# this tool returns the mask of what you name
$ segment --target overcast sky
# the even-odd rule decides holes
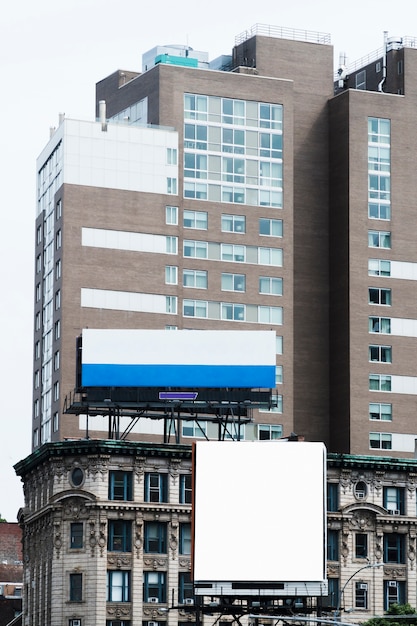
[[[119,4],[95,0],[70,0],[64,4],[55,0],[18,0],[3,7],[0,25],[1,112],[0,117],[0,177],[2,240],[0,248],[0,267],[3,296],[0,311],[3,338],[1,343],[0,380],[2,432],[0,437],[0,514],[9,521],[15,521],[18,509],[23,503],[21,484],[11,466],[30,453],[31,439],[32,334],[33,326],[33,256],[35,205],[35,160],[48,140],[50,126],[57,126],[59,113],[93,120],[95,112],[95,83],[118,69],[141,71],[141,54],[159,44],[187,44],[196,50],[207,51],[211,60],[222,54],[231,54],[235,36],[257,24],[263,24],[330,33],[337,67],[340,52],[345,52],[351,62],[381,47],[384,29],[392,36],[417,36],[417,3],[409,1],[398,11],[390,0],[352,0],[345,2],[330,0],[264,0],[260,4],[252,1],[212,0],[208,3],[162,0],[150,3],[139,0],[125,0]]]

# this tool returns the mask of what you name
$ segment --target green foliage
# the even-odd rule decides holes
[[[1,513],[0,516],[0,523],[7,522],[7,521],[6,519],[1,517]]]
[[[402,605],[397,604],[393,604],[386,613],[387,617],[386,618],[380,617],[373,618],[363,623],[362,626],[401,626],[412,625],[417,626],[417,610],[407,603]],[[397,620],[388,617],[389,616],[396,616],[394,615],[403,616],[407,616]]]

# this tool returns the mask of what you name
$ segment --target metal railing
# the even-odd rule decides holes
[[[330,34],[326,33],[298,29],[294,29],[257,23],[247,30],[235,36],[235,46],[243,43],[255,35],[262,36],[301,41],[312,43],[327,44],[331,44],[331,38]]]

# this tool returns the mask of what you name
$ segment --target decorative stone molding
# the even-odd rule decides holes
[[[337,563],[330,563],[327,565],[327,569],[328,575],[335,576],[339,577],[340,573],[340,565]]]
[[[137,513],[136,516],[134,530],[134,547],[136,551],[136,558],[140,558],[141,551],[143,544],[143,517],[141,513]]]
[[[88,460],[86,470],[88,475],[92,477],[93,481],[96,481],[99,476],[102,481],[107,480],[108,467],[108,463],[110,459],[110,455],[92,455],[87,457]]]
[[[171,458],[169,468],[169,472],[175,486],[179,473],[179,468],[181,464],[181,460],[179,459]]]
[[[130,554],[127,553],[122,555],[107,555],[107,562],[110,567],[118,569],[125,568],[132,568],[132,560]]]
[[[61,524],[59,521],[55,521],[54,523],[53,538],[53,542],[56,552],[56,558],[59,559],[60,557],[60,552],[62,547],[62,543]]]
[[[167,566],[167,559],[165,558],[159,558],[145,557],[143,561],[144,565],[144,567],[149,568],[153,568],[151,569],[157,570],[160,568],[166,568]]]
[[[384,565],[384,578],[385,576],[391,579],[405,579],[406,577],[406,567],[404,566],[392,565]]]
[[[131,615],[131,606],[127,603],[122,604],[124,605],[118,604],[117,605],[111,604],[107,604],[106,610],[107,616],[111,619],[130,619]]]
[[[137,481],[139,484],[142,482],[145,470],[145,465],[146,459],[147,458],[138,456],[137,458],[136,456],[134,463],[134,467],[133,469],[137,479]]]
[[[375,515],[365,510],[360,510],[358,511],[354,511],[349,523],[350,528],[353,530],[369,531],[375,529]]]
[[[176,559],[178,548],[178,539],[179,525],[177,520],[174,518],[168,526],[169,540],[169,545],[172,559]]]
[[[89,513],[85,505],[84,501],[79,498],[74,497],[65,501],[63,508],[63,518],[74,520],[78,520],[82,518],[87,519]]]
[[[182,568],[186,568],[189,570],[191,570],[191,560],[186,558],[180,558],[179,561],[179,567]]]

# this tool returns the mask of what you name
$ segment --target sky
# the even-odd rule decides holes
[[[344,3],[333,0],[266,0],[262,2],[213,0],[208,3],[191,3],[184,0],[160,0],[156,4],[134,0],[124,0],[121,5],[95,0],[69,0],[63,3],[52,0],[16,0],[4,7],[0,20],[0,75],[3,86],[0,91],[0,184],[2,241],[0,247],[0,282],[3,292],[0,320],[4,335],[1,343],[0,382],[2,432],[0,436],[0,515],[10,522],[16,521],[17,510],[23,505],[22,485],[12,466],[31,452],[33,293],[33,263],[36,175],[36,159],[48,140],[50,128],[58,125],[58,115],[63,113],[72,118],[95,119],[95,84],[118,69],[141,71],[142,54],[157,45],[186,44],[196,50],[208,52],[210,61],[223,54],[231,54],[236,36],[258,24],[330,33],[336,69],[340,51],[352,62],[383,46],[384,30],[391,36],[417,36],[417,3],[409,1],[401,11],[395,11],[391,0],[354,0]]]

